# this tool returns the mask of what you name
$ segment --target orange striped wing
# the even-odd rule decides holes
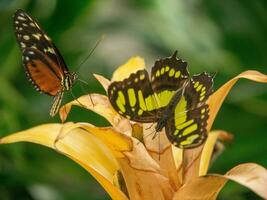
[[[54,96],[58,94],[57,93],[63,89],[61,85],[61,81],[63,80],[64,76],[60,72],[56,66],[56,65],[49,57],[45,57],[39,50],[31,48],[30,48],[23,50],[23,61],[25,70],[27,75],[31,82],[35,87],[38,91]]]

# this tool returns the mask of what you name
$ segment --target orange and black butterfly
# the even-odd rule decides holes
[[[22,58],[25,72],[31,82],[35,87],[36,90],[49,95],[54,96],[54,98],[50,113],[51,116],[55,116],[59,109],[63,97],[64,91],[69,90],[73,85],[74,81],[78,78],[77,74],[69,71],[59,51],[50,39],[40,27],[37,22],[30,17],[25,11],[20,9],[15,12],[14,17],[14,29],[17,41],[21,49],[22,53]]]

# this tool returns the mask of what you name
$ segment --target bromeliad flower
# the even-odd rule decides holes
[[[70,122],[62,124],[46,124],[37,126],[27,130],[15,133],[0,140],[1,144],[27,141],[50,147],[72,159],[88,171],[102,186],[113,199],[215,199],[228,180],[232,180],[251,189],[262,198],[267,198],[267,169],[254,163],[247,163],[239,165],[233,168],[224,175],[207,173],[211,160],[213,151],[218,140],[232,136],[224,131],[210,131],[214,120],[225,98],[238,79],[243,78],[258,82],[267,83],[267,76],[256,71],[246,71],[233,78],[208,97],[209,117],[206,128],[207,138],[201,145],[195,148],[182,150],[171,144],[163,129],[154,136],[155,124],[129,121],[131,120],[123,117],[113,109],[107,96],[99,94],[90,94],[94,105],[88,95],[83,96],[63,106],[60,111],[61,120],[65,120],[73,105],[82,106],[97,113],[107,119],[112,126],[106,127],[97,127],[89,123],[76,123]],[[124,80],[137,71],[146,68],[143,59],[136,57],[131,59],[124,65],[120,67],[115,71],[111,82],[100,75],[95,75],[106,91],[113,82]]]

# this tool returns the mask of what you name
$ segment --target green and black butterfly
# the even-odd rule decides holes
[[[152,69],[150,79],[147,70],[140,70],[132,74],[127,78],[122,81],[112,82],[108,89],[108,95],[111,103],[115,110],[123,116],[131,120],[144,123],[151,123],[156,122],[156,132],[160,131],[165,127],[166,134],[171,143],[180,148],[192,148],[201,145],[205,140],[207,136],[207,120],[209,116],[209,108],[206,102],[208,98],[212,93],[213,81],[213,77],[204,72],[198,75],[195,75],[190,78],[187,68],[187,63],[176,57],[177,51],[172,56],[156,61]]]

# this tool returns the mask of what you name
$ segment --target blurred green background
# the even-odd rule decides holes
[[[0,131],[0,136],[4,136],[39,124],[51,122],[59,122],[59,117],[49,118],[49,111],[52,98],[35,91],[26,78],[23,70],[20,52],[14,36],[12,24],[12,16],[16,9],[22,8],[36,19],[58,47],[70,69],[75,70],[95,44],[102,34],[107,35],[93,54],[78,71],[82,79],[89,82],[90,86],[83,89],[77,83],[72,91],[78,97],[86,92],[105,92],[93,77],[92,73],[100,74],[110,78],[113,70],[132,56],[139,55],[145,58],[147,66],[151,67],[156,59],[171,55],[177,48],[181,57],[189,63],[189,69],[191,73],[198,73],[203,71],[216,72],[215,89],[244,70],[255,69],[267,74],[267,1],[227,0],[222,1],[206,0],[102,0],[82,0],[78,1],[66,0],[0,0]],[[45,200],[78,199],[109,199],[108,195],[86,171],[72,161],[47,148],[27,143],[0,146],[0,200],[27,199]],[[267,167],[267,85],[241,80],[233,89],[223,105],[215,122],[214,129],[223,129],[233,133],[235,137],[234,141],[227,145],[225,150],[209,171],[223,173],[241,162],[255,162]],[[229,183],[219,195],[219,199],[260,199],[255,194],[235,183]],[[80,108],[74,108],[68,119],[72,121],[84,121],[93,123],[97,125],[108,125],[101,117]],[[65,97],[65,102],[74,99],[70,94]]]

